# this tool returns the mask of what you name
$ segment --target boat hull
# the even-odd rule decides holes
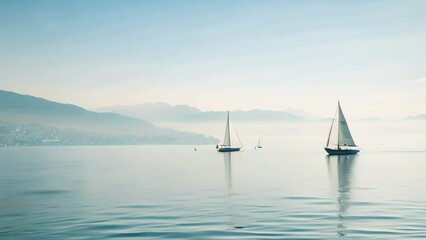
[[[221,152],[229,152],[240,151],[241,148],[232,148],[228,147],[230,148],[219,148],[218,151]]]
[[[361,150],[357,149],[333,149],[325,147],[326,148],[324,148],[326,152],[330,155],[339,155],[352,154],[356,154]]]

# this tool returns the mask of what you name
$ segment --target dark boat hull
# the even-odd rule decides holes
[[[329,155],[339,155],[352,154],[356,154],[361,150],[355,149],[342,149],[336,150],[338,149],[333,149],[325,147],[326,148],[324,148]]]
[[[229,152],[240,151],[241,148],[219,148],[218,151],[221,152]]]

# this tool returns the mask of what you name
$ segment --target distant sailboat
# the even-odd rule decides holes
[[[240,147],[233,147],[231,146],[230,129],[230,123],[229,110],[227,113],[227,121],[226,125],[224,141],[223,144],[218,147],[218,151],[221,152],[229,152],[238,151],[242,148]],[[237,136],[239,139],[238,135],[237,133]],[[241,142],[240,143],[241,145]]]
[[[328,154],[332,155],[347,154],[357,154],[360,150],[356,144],[355,144],[350,132],[345,118],[341,109],[340,102],[338,102],[338,106],[337,111],[333,119],[328,138],[326,147],[325,148]]]
[[[257,146],[254,148],[262,148],[261,142],[260,141],[260,137],[259,137]]]

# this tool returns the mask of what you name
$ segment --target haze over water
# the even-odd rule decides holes
[[[0,147],[0,239],[299,239],[426,239],[426,70],[426,1],[364,1],[259,1],[242,0],[188,1],[76,0],[72,1],[38,0],[1,0],[0,6],[0,146],[41,146],[37,147]],[[209,135],[223,140],[226,122],[200,122],[214,119],[221,110],[245,110],[245,120],[264,119],[296,120],[277,122],[234,122],[245,150],[226,154],[216,152],[215,145],[186,145],[78,146],[74,145],[121,144],[213,143],[215,139],[176,130]],[[337,101],[341,101],[355,143],[362,149],[359,155],[327,157],[324,148],[332,121],[305,121],[333,116]],[[150,109],[187,123],[165,122],[137,116],[140,120],[111,113],[96,113],[85,109],[107,109],[112,106],[133,107],[158,102],[164,107]],[[385,121],[379,119],[416,119],[420,121]],[[263,149],[253,149],[260,137]],[[46,144],[62,144],[74,147],[43,146]],[[236,144],[238,137],[234,134],[230,139]],[[293,116],[290,112],[301,114],[307,118]],[[172,129],[155,128],[151,123]],[[143,110],[143,116],[154,115]],[[375,121],[353,121],[367,118]]]
[[[197,146],[197,152],[190,146],[22,147],[0,149],[0,239],[123,239],[132,238],[165,239],[227,239],[231,238],[250,239],[331,239],[335,238],[392,239],[426,238],[426,192],[424,188],[426,167],[424,147],[424,126],[416,132],[394,131],[393,138],[382,128],[389,127],[395,130],[405,127],[398,122],[391,126],[385,124],[363,123],[349,122],[355,141],[364,149],[356,156],[327,157],[322,148],[326,139],[329,123],[290,123],[260,124],[234,123],[245,146],[244,151],[229,154],[217,153],[213,146]],[[264,149],[253,150],[259,134],[262,140]],[[224,123],[218,124],[216,137],[222,137]],[[416,151],[410,151],[409,139],[418,144]],[[204,127],[215,131],[215,123]],[[400,145],[399,152],[392,149],[395,145]],[[374,151],[375,146],[382,146],[379,151]],[[400,139],[396,144],[392,139]]]

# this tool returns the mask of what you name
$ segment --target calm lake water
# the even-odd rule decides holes
[[[289,153],[265,149],[228,154],[216,153],[211,146],[198,147],[198,152],[187,146],[137,146],[133,147],[57,147],[35,148],[9,148],[0,150],[0,239],[82,239],[159,238],[226,239],[233,238],[270,239],[297,238],[326,239],[342,237],[395,239],[426,238],[426,152],[367,152],[356,156],[326,157],[324,153]]]
[[[198,151],[194,151],[194,146],[128,146],[76,147],[25,147],[0,149],[0,239],[124,239],[128,238],[211,239],[330,239],[338,238],[389,239],[426,238],[426,152],[418,151],[363,150],[359,155],[327,157],[321,148],[311,148],[294,136],[294,141],[287,141],[280,147],[279,138],[265,137],[263,150],[247,146],[244,151],[230,154],[218,153],[213,146],[197,146]],[[318,142],[315,137],[305,139],[319,146],[325,141],[324,133]],[[287,145],[291,142],[301,148]],[[258,140],[252,135],[253,144]]]

